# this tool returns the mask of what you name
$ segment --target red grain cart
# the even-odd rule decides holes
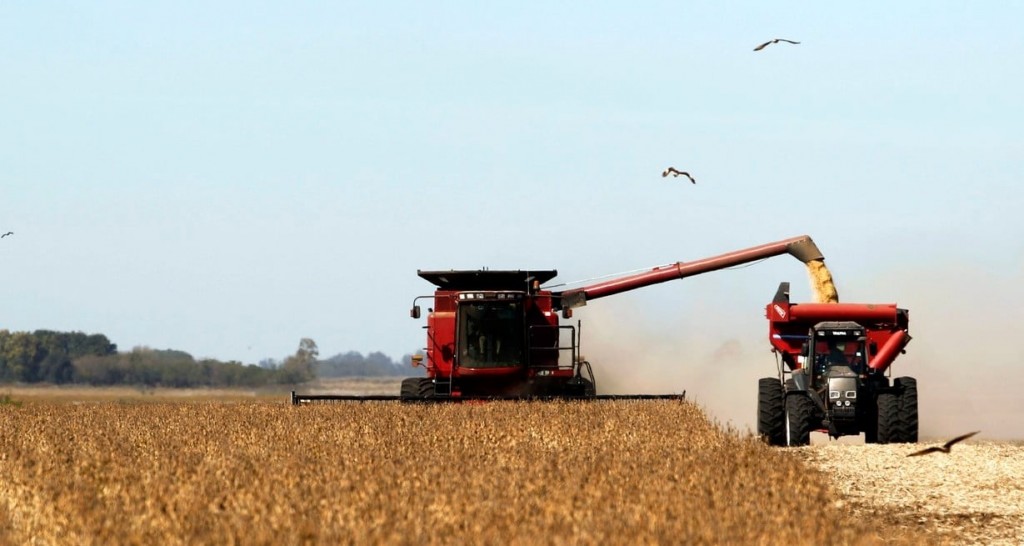
[[[891,365],[911,339],[908,332],[909,312],[892,304],[836,303],[789,303],[789,283],[781,283],[774,299],[765,309],[769,324],[769,340],[777,356],[778,376],[759,380],[758,405],[758,431],[771,445],[808,445],[811,431],[825,431],[833,438],[864,433],[867,443],[912,443],[918,440],[918,416],[917,383],[913,377],[897,377],[890,382]]]

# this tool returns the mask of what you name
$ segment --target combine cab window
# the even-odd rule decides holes
[[[519,366],[523,364],[522,344],[523,336],[523,317],[521,303],[515,302],[486,302],[463,303],[460,308],[459,331],[461,366],[473,368],[504,367]]]

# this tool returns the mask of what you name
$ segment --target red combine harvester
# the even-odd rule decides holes
[[[890,383],[887,375],[893,362],[911,339],[908,333],[909,313],[893,304],[817,303],[789,303],[789,283],[781,283],[773,301],[765,308],[769,326],[769,340],[779,360],[778,377],[760,379],[758,398],[758,431],[771,445],[808,446],[811,431],[825,431],[833,438],[864,433],[867,443],[912,443],[918,440],[918,408],[916,379],[909,377],[897,377]]]
[[[651,285],[740,265],[787,253],[805,263],[824,258],[809,236],[801,236],[691,262],[680,262],[578,288],[556,291],[541,287],[556,276],[556,270],[475,270],[419,271],[418,275],[436,286],[434,295],[415,297],[410,315],[414,318],[421,318],[420,299],[433,299],[433,306],[428,309],[426,363],[419,354],[412,364],[426,366],[426,377],[404,379],[398,396],[292,395],[292,403],[322,400],[441,400],[551,398],[639,398],[678,397],[682,395],[597,395],[592,366],[579,354],[580,326],[560,325],[558,317],[571,318],[573,309],[585,305],[589,301]]]

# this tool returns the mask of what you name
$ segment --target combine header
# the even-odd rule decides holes
[[[419,276],[436,286],[433,295],[415,297],[410,314],[415,320],[421,317],[420,299],[432,299],[432,306],[427,311],[425,363],[421,355],[413,356],[413,366],[425,366],[427,376],[403,379],[398,397],[372,397],[292,394],[292,403],[323,400],[367,400],[398,399],[406,401],[488,399],[510,399],[681,398],[678,394],[654,395],[597,395],[596,382],[591,365],[579,352],[580,326],[560,324],[559,317],[570,319],[574,308],[586,305],[589,301],[651,285],[740,265],[787,253],[805,263],[824,259],[809,236],[801,236],[690,262],[680,262],[573,289],[555,291],[541,287],[556,276],[556,270],[474,270],[418,271]]]
[[[867,443],[912,443],[918,440],[917,380],[910,377],[897,377],[890,383],[888,373],[893,362],[911,339],[908,333],[909,313],[893,304],[817,303],[791,304],[789,298],[789,283],[781,283],[773,301],[765,308],[769,326],[769,340],[779,359],[779,376],[760,379],[758,399],[758,431],[771,445],[809,445],[810,432],[822,430],[834,437],[864,433]]]

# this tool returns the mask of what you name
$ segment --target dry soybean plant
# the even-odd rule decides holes
[[[0,544],[451,544],[875,544],[886,530],[848,515],[825,477],[792,455],[712,424],[694,404],[681,401],[507,402],[436,405],[372,403],[293,407],[280,403],[93,403],[81,405],[34,403],[0,409]]]

